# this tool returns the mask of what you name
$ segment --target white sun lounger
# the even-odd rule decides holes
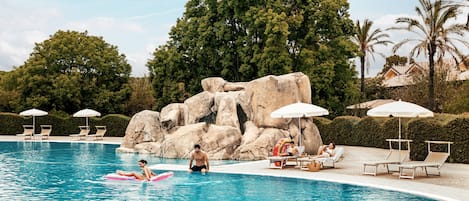
[[[410,153],[409,148],[410,150],[410,142],[412,142],[412,140],[400,139],[402,140],[396,139],[386,139],[389,143],[390,150],[384,160],[370,161],[363,162],[363,170],[362,174],[376,176],[378,173],[378,169],[380,165],[382,165],[387,169],[387,173],[390,173],[389,165],[397,165],[409,159]],[[392,148],[392,142],[407,142],[407,150],[403,150],[399,151]],[[366,171],[368,167],[374,167],[374,171]]]
[[[77,134],[71,134],[70,137],[76,137],[79,139],[77,140],[86,139],[90,131],[90,127],[88,126],[79,126],[80,130],[81,131]]]
[[[330,157],[321,158],[321,157],[311,159],[318,162],[321,164],[321,168],[329,167],[334,168],[335,168],[335,163],[339,162],[343,157],[344,152],[344,148],[342,147],[336,147],[334,156]]]
[[[23,125],[23,128],[24,130],[22,134],[18,134],[15,136],[22,136],[23,138],[23,140],[29,140],[27,139],[31,140],[33,135],[33,125]]]
[[[425,170],[426,177],[427,176],[440,176],[440,170],[443,165],[447,159],[450,155],[451,144],[453,144],[453,142],[441,141],[424,141],[429,144],[428,145],[428,154],[424,161],[413,161],[405,163],[398,165],[399,169],[399,178],[407,178],[414,179],[415,177],[415,173],[417,168],[421,168]],[[434,144],[448,144],[448,152],[435,152],[431,151],[431,146],[432,142]],[[437,172],[436,174],[430,174],[427,168],[434,168],[438,171]],[[411,170],[413,174],[409,175],[404,173],[405,170]]]
[[[35,137],[39,137],[41,140],[46,139],[48,139],[51,133],[52,129],[52,125],[40,125],[41,129],[41,132],[38,134],[34,134]]]
[[[285,167],[287,162],[289,160],[295,160],[298,165],[297,158],[298,160],[298,156],[272,156],[267,158],[269,161],[269,167],[272,168],[276,168],[283,169],[284,165]],[[277,162],[280,163],[280,166],[272,166],[272,164],[276,164]]]
[[[103,140],[104,138],[104,136],[107,130],[106,131],[106,126],[96,126],[97,131],[96,132],[95,134],[89,135],[87,136],[90,138],[94,138],[94,140]]]

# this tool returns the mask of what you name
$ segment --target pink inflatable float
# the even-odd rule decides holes
[[[133,180],[134,181],[139,181],[141,180],[137,180],[135,177],[129,176],[125,176],[119,175],[115,173],[110,173],[112,174],[105,175],[106,179],[110,180],[123,181]],[[155,182],[159,181],[164,180],[173,176],[175,174],[172,172],[165,172],[153,177],[151,177],[150,182]]]

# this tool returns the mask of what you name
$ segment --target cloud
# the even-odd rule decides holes
[[[66,27],[67,27],[74,30],[84,30],[105,31],[119,31],[136,33],[140,33],[144,31],[144,28],[140,25],[136,23],[118,19],[117,18],[107,17],[95,17],[97,18],[92,18],[84,20],[74,21],[67,24]]]

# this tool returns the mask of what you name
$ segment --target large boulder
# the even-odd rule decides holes
[[[302,137],[302,143],[304,144],[306,153],[315,155],[316,154],[319,147],[319,146],[323,144],[318,127],[313,123],[312,119],[309,119],[301,123],[305,126],[302,132],[303,139]]]
[[[243,82],[234,82],[236,83],[231,82],[227,82],[223,87],[224,91],[240,91],[245,89],[247,83]]]
[[[223,92],[225,83],[227,83],[223,78],[217,77],[210,77],[202,80],[201,83],[203,90],[206,91],[213,93],[218,92]]]
[[[276,118],[271,118],[270,114],[277,109],[283,106],[300,101],[300,102],[311,103],[311,95],[309,79],[307,76],[302,73],[292,73],[280,76],[268,76],[254,80],[248,83],[246,89],[246,95],[249,101],[249,105],[252,112],[252,121],[259,127],[271,127],[287,129],[289,121],[288,119]]]
[[[211,124],[208,129],[207,133],[203,134],[202,139],[200,143],[202,147],[208,154],[210,159],[214,159],[218,160],[225,159],[230,159],[235,150],[239,145],[241,141],[242,136],[239,129],[229,126],[220,126]]]
[[[180,127],[173,133],[167,136],[164,142],[162,142],[159,150],[156,150],[155,154],[162,157],[171,158],[188,158],[190,153],[193,148],[193,145],[202,141],[202,136],[206,133],[208,129],[208,125],[205,123],[199,123],[195,124],[192,124]]]
[[[289,134],[287,131],[279,129],[271,128],[266,128],[261,130],[258,138],[252,142],[247,144],[242,145],[238,147],[232,157],[233,159],[242,160],[262,160],[271,155],[273,149],[275,145],[279,139],[287,137]]]
[[[244,125],[245,127],[245,131],[241,142],[241,146],[246,145],[253,142],[254,141],[259,137],[260,133],[260,129],[251,121],[247,121]]]
[[[231,96],[223,96],[223,97],[220,101],[218,106],[216,120],[216,125],[225,126],[230,126],[235,128],[240,129],[239,118],[238,120],[237,110],[237,106],[235,98]]]
[[[144,151],[138,150],[141,153],[153,153],[161,157],[174,158],[188,158],[190,153],[193,149],[193,145],[197,143],[201,145],[203,150],[207,152],[210,159],[230,159],[235,150],[240,144],[242,136],[238,129],[230,126],[218,126],[213,124],[209,125],[205,123],[194,124],[180,127],[172,134],[167,136],[164,142],[160,143],[151,143],[142,145]]]
[[[127,152],[150,153],[158,156],[172,158],[188,158],[195,143],[201,144],[202,149],[206,151],[211,159],[229,159],[252,160],[264,159],[271,154],[276,143],[280,138],[292,137],[297,144],[301,133],[302,144],[305,148],[305,153],[316,154],[318,148],[322,143],[318,128],[314,124],[311,118],[301,118],[301,129],[297,118],[271,118],[270,114],[275,110],[286,105],[297,102],[311,103],[311,91],[309,78],[302,73],[292,73],[287,75],[275,76],[268,76],[248,82],[230,83],[221,78],[207,78],[202,81],[203,92],[188,99],[183,103],[170,104],[163,108],[160,113],[151,111],[143,111],[133,116],[127,128],[124,141],[118,151]]]
[[[162,127],[159,120],[160,116],[158,112],[147,110],[138,113],[133,116],[130,121],[127,127],[123,143],[122,142],[121,147],[133,149],[137,143],[138,144],[145,142],[151,142],[158,141],[164,139],[164,135],[166,134],[166,130]]]
[[[214,103],[214,94],[206,91],[204,91],[185,100],[184,103],[187,107],[188,111],[188,119],[186,123],[186,124],[190,124],[197,123],[201,118],[206,116],[212,113],[211,108]]]
[[[188,121],[188,109],[186,105],[181,103],[172,103],[162,108],[160,115],[160,120],[162,124],[165,128],[170,129],[178,126],[182,126],[186,125],[186,121]]]
[[[237,109],[238,109],[238,104],[241,108],[243,113],[244,113],[249,120],[250,115],[251,117],[251,112],[247,96],[245,91],[231,91],[229,92],[219,92],[215,93],[214,98],[214,104],[212,108],[212,111],[217,111],[220,105],[221,100],[225,98],[227,96],[232,97],[235,101]],[[237,111],[237,112],[241,112],[242,111]]]

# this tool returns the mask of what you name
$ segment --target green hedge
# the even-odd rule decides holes
[[[411,160],[424,160],[428,149],[425,140],[444,141],[449,141],[454,142],[451,149],[450,162],[465,163],[469,163],[469,117],[455,115],[439,114],[432,118],[402,118],[402,138],[414,140],[411,144]],[[366,117],[362,118],[345,116],[330,120],[322,117],[314,118],[314,123],[317,125],[324,143],[333,142],[343,145],[360,146],[382,148],[388,148],[389,144],[384,140],[391,138],[398,138],[399,130],[399,118],[378,118]],[[447,145],[432,145],[432,150],[443,151],[447,150]],[[397,149],[397,143],[393,143],[395,147]],[[404,144],[403,148],[407,148]]]
[[[52,136],[67,136],[71,134],[75,134],[79,132],[78,126],[86,125],[86,118],[78,118],[70,117],[64,118],[54,115],[49,115],[34,118],[36,119],[35,129],[37,134],[40,130],[40,125],[52,125]],[[105,136],[118,137],[123,137],[125,134],[125,130],[131,118],[123,115],[110,114],[105,116],[102,118],[89,118],[89,124],[91,128],[91,134],[96,132],[95,126],[107,126],[107,131]],[[32,117],[22,117],[17,114],[9,113],[0,113],[0,135],[12,135],[24,132],[23,131],[22,125],[28,124],[31,125],[32,123]]]

